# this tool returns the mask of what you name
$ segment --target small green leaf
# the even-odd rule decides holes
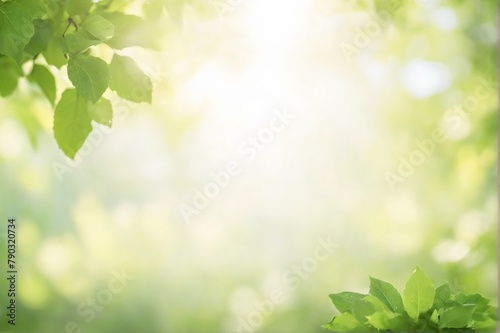
[[[41,89],[44,94],[52,105],[54,104],[56,95],[56,85],[55,80],[53,75],[46,67],[41,65],[35,64],[30,75],[28,77],[29,80],[36,83]]]
[[[6,57],[0,59],[0,72],[2,75],[0,81],[0,96],[4,97],[9,95],[14,92],[17,86],[18,80],[23,74],[23,73],[20,67],[13,59]]]
[[[89,102],[88,109],[89,115],[93,121],[111,128],[112,124],[113,114],[111,102],[105,98],[101,98],[96,104],[90,104]]]
[[[375,312],[375,308],[374,305],[369,302],[365,300],[357,300],[353,302],[352,307],[352,312],[354,316],[358,321],[362,323],[366,323],[367,321],[367,317],[371,315]]]
[[[121,97],[137,103],[142,102],[151,103],[152,97],[152,84],[151,80],[138,66],[131,58],[117,55],[115,54],[110,65],[111,76],[110,89],[116,91]]]
[[[450,300],[451,294],[450,287],[448,283],[446,283],[436,288],[435,293],[435,297],[433,305],[433,307],[438,309],[443,307],[445,303],[449,300]]]
[[[97,15],[91,15],[84,21],[81,27],[83,29],[88,33],[94,37],[99,40],[104,41],[110,40],[114,36],[115,28],[113,24],[101,16]]]
[[[333,319],[331,323],[326,324],[321,327],[335,332],[369,332],[368,327],[359,322],[351,313],[343,313]]]
[[[438,324],[439,319],[439,315],[437,310],[435,309],[434,309],[429,320],[433,323],[436,324]]]
[[[431,308],[433,304],[435,294],[434,285],[428,276],[417,267],[416,269],[410,277],[403,292],[403,302],[404,308],[410,317],[415,321],[417,321],[421,313],[425,312]]]
[[[33,19],[29,11],[22,6],[12,1],[8,2],[0,3],[0,54],[4,54],[14,59],[18,64],[21,63],[24,49],[34,34],[34,26],[32,21]]]
[[[370,289],[369,293],[374,296],[383,302],[391,311],[395,312],[400,313],[404,311],[403,304],[401,296],[395,287],[389,283],[372,277],[370,277]]]
[[[70,58],[68,65],[68,76],[80,95],[89,100],[95,103],[99,100],[109,85],[110,77],[110,72],[107,64],[101,59],[96,57],[85,55],[77,55],[77,56]]]
[[[468,324],[471,319],[475,306],[472,304],[464,304],[463,306],[453,307],[446,309],[441,316],[439,323],[440,328],[465,328]]]
[[[337,309],[342,313],[347,312],[351,312],[352,310],[352,304],[357,300],[361,300],[366,296],[368,295],[352,292],[341,292],[343,293],[332,294],[328,295]]]
[[[92,5],[92,0],[67,0],[65,6],[66,10],[70,16],[72,16],[86,14],[89,10]]]
[[[92,131],[91,120],[87,110],[87,102],[85,99],[78,95],[76,89],[70,89],[63,92],[61,99],[56,107],[54,115],[54,132],[55,138],[60,148],[69,158],[73,159],[80,148],[81,148],[90,132]]]

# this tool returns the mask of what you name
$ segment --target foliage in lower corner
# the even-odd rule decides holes
[[[489,305],[490,301],[478,294],[452,294],[448,282],[436,288],[433,283],[427,275],[417,267],[410,277],[403,291],[402,296],[394,286],[384,281],[370,277],[370,288],[368,294],[364,294],[352,292],[344,292],[328,295],[340,314],[334,317],[331,322],[323,325],[324,329],[336,332],[490,332],[496,331],[498,316],[496,307]]]

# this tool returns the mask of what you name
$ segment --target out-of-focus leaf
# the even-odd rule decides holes
[[[114,36],[115,28],[113,24],[101,16],[99,15],[91,15],[84,21],[81,27],[83,29],[88,33],[97,39],[103,41],[109,40]]]
[[[96,104],[91,104],[89,103],[88,107],[88,111],[90,116],[92,120],[100,124],[110,127],[112,126],[113,114],[112,106],[110,101],[102,97]]]
[[[110,88],[118,93],[121,97],[137,103],[142,102],[151,103],[152,97],[152,84],[151,80],[138,66],[130,57],[120,56],[115,54],[110,65],[111,77]]]
[[[53,75],[46,67],[41,65],[35,64],[30,75],[28,77],[29,80],[36,83],[41,89],[44,94],[52,105],[54,104],[56,95],[56,86],[55,79]]]
[[[6,57],[0,59],[0,71],[1,75],[0,80],[0,96],[7,96],[14,92],[17,86],[18,80],[23,74],[22,70],[13,59]]]

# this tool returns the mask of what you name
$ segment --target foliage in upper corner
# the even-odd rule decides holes
[[[344,292],[328,295],[340,314],[334,317],[331,322],[323,325],[324,329],[336,332],[453,332],[492,332],[496,330],[498,317],[497,308],[489,305],[489,300],[478,294],[467,295],[462,293],[452,294],[448,282],[436,288],[428,276],[417,267],[406,284],[402,297],[395,287],[384,281],[370,277],[370,285],[369,294],[364,294],[352,292]]]
[[[152,101],[152,82],[132,58],[119,55],[116,51],[131,47],[138,47],[158,49],[162,29],[155,28],[158,23],[147,14],[151,11],[148,1],[142,6],[147,20],[135,15],[124,14],[121,9],[129,2],[122,0],[0,0],[0,97],[10,96],[16,89],[20,78],[25,76],[36,94],[44,95],[55,109],[53,130],[59,147],[69,158],[74,158],[92,130],[92,121],[110,126],[112,122],[112,106],[102,95],[109,89],[114,91],[122,98],[136,103]],[[60,68],[67,64],[68,77],[75,89],[69,89],[62,93],[62,98],[56,103],[56,81],[50,67]],[[115,51],[113,61],[109,64],[104,60],[92,54],[93,48],[103,43]],[[155,0],[154,3],[167,4],[165,0]]]

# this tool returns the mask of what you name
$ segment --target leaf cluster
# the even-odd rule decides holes
[[[154,22],[134,15],[125,14],[111,4],[124,1],[102,0],[0,0],[0,97],[10,96],[16,89],[20,78],[25,77],[55,108],[53,130],[58,145],[68,157],[74,158],[93,128],[92,121],[111,127],[113,118],[113,110],[111,102],[102,96],[108,89],[116,92],[119,97],[135,103],[152,103],[152,82],[150,78],[132,58],[120,54],[121,50],[131,47],[158,49],[159,32],[151,33]],[[66,65],[69,79],[73,87],[62,92],[60,100],[56,101],[57,95],[56,82],[53,72]],[[109,63],[100,57],[94,55],[94,48],[99,45],[105,45],[113,51],[113,57]]]
[[[328,295],[340,314],[334,317],[331,322],[323,325],[324,329],[336,332],[494,332],[497,325],[497,308],[489,305],[489,300],[478,294],[451,293],[450,286],[446,283],[436,288],[430,278],[417,267],[407,282],[402,295],[398,291],[394,286],[387,282],[371,277],[369,293],[344,292]]]

